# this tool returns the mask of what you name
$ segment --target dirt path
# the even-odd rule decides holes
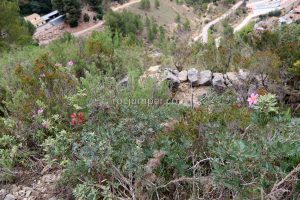
[[[112,7],[113,12],[114,11],[117,11],[125,8],[133,4],[138,3],[142,0],[132,0],[134,1],[130,1],[126,3],[116,7]]]
[[[259,16],[260,15],[256,15],[252,13],[250,14],[238,25],[234,28],[234,33],[239,31],[241,30],[252,21],[252,19]]]
[[[243,4],[243,1],[239,1],[234,5],[225,13],[221,16],[210,22],[203,27],[202,32],[197,36],[193,38],[194,41],[198,41],[201,37],[203,43],[207,43],[208,41],[208,32],[211,27],[226,18],[236,10]]]
[[[77,37],[84,36],[90,32],[99,28],[103,26],[104,25],[104,21],[99,21],[98,23],[93,26],[81,31],[73,33],[74,36]],[[113,12],[114,11],[118,11],[128,7],[133,4],[138,3],[142,0],[132,0],[134,1],[130,1],[124,4],[120,5],[116,7],[112,7]]]
[[[77,37],[82,36],[83,36],[88,32],[92,31],[103,26],[104,22],[105,21],[99,21],[98,23],[93,26],[78,32],[73,33],[73,36]]]

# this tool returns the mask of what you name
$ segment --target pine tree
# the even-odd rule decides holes
[[[60,12],[64,12],[64,5],[63,0],[52,0],[51,2],[54,9],[56,9]]]
[[[81,9],[79,0],[63,0],[64,8],[64,12],[66,13],[67,17],[67,21],[71,27],[75,27],[78,26],[78,21],[80,17],[81,13]]]

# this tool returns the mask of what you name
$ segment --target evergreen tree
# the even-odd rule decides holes
[[[80,17],[81,13],[81,8],[79,0],[52,0],[53,7],[61,12],[66,14],[66,19],[69,24],[71,27],[75,27],[78,26],[78,21]]]
[[[64,11],[64,5],[63,0],[52,0],[51,2],[54,9],[56,9],[60,12],[63,13]]]
[[[97,18],[101,20],[103,19],[104,11],[103,4],[104,4],[103,0],[88,0],[89,5],[91,6],[93,10],[97,13]]]

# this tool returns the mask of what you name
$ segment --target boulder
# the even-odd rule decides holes
[[[212,84],[215,89],[222,91],[226,88],[225,81],[224,77],[222,73],[213,73],[213,75]]]
[[[212,81],[212,77],[213,75],[211,71],[209,70],[204,70],[206,71],[202,71],[199,73],[198,80],[198,84],[201,86],[210,86]]]
[[[0,199],[4,199],[8,192],[4,189],[1,189],[0,192]]]
[[[11,194],[7,194],[4,199],[5,200],[16,200],[16,197],[15,196]]]
[[[224,75],[225,79],[226,85],[230,86],[228,87],[233,86],[240,86],[242,83],[240,79],[239,78],[239,74],[236,72],[228,72]]]
[[[190,69],[187,71],[188,82],[189,81],[192,86],[197,86],[199,85],[198,78],[198,70],[197,70],[194,68]]]
[[[182,71],[178,73],[178,77],[181,83],[182,82],[186,82],[188,79],[188,72],[185,70]]]
[[[166,73],[166,77],[165,79],[169,81],[169,87],[173,89],[173,90],[178,88],[178,87],[180,83],[180,81],[178,77],[169,71]]]

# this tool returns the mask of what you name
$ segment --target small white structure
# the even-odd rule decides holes
[[[24,17],[24,19],[34,25],[36,28],[41,26],[45,24],[46,24],[46,22],[39,14],[35,13],[32,14],[28,16]]]

